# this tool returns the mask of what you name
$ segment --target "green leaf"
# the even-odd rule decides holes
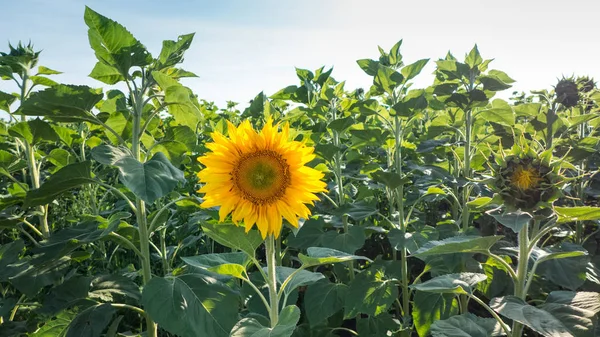
[[[94,299],[99,299],[108,302],[114,302],[121,297],[127,297],[137,302],[141,301],[141,296],[140,287],[131,279],[121,275],[115,274],[109,274],[105,275],[98,275],[92,279],[90,289],[88,296]]]
[[[41,184],[40,188],[28,191],[25,200],[24,207],[30,207],[48,204],[54,200],[60,195],[72,189],[86,184],[95,182],[91,175],[91,161],[83,161],[65,166],[57,171]]]
[[[322,237],[325,232],[323,228],[324,224],[324,219],[321,217],[317,219],[310,219],[304,222],[304,223],[300,228],[298,232],[294,235],[289,235],[287,238],[287,245],[290,247],[300,249],[305,249],[316,246],[320,246],[322,242]]]
[[[227,275],[242,279],[246,279],[245,275],[247,266],[250,261],[250,259],[246,253],[240,252],[232,252],[230,253],[223,253],[207,254],[190,257],[182,257],[182,260],[188,265],[194,267],[203,269],[223,275]]]
[[[358,336],[379,337],[385,337],[394,336],[394,332],[398,336],[402,336],[402,332],[396,333],[401,329],[401,325],[400,321],[388,313],[383,313],[375,317],[371,316],[367,317],[357,316],[356,331],[358,332]]]
[[[6,111],[6,112],[10,112],[10,107],[14,102],[17,98],[15,95],[13,95],[0,91],[0,109]]]
[[[37,75],[47,75],[62,74],[62,72],[51,69],[43,66],[39,66],[38,69]]]
[[[32,93],[28,99],[23,103],[19,111],[25,115],[34,116],[44,116],[52,120],[62,122],[76,122],[87,121],[92,123],[99,124],[98,119],[90,112],[94,107],[103,97],[102,91],[85,86],[63,85],[61,84],[41,91]]]
[[[314,327],[344,308],[344,303],[348,288],[345,284],[339,283],[333,283],[325,279],[310,285],[305,293],[304,299],[306,315],[311,327]]]
[[[206,235],[220,244],[230,248],[240,250],[251,256],[255,256],[256,249],[262,244],[263,240],[260,234],[257,230],[252,230],[246,233],[244,227],[240,227],[229,223],[216,224],[208,223],[203,223],[202,227]]]
[[[284,290],[284,293],[289,294],[299,287],[309,285],[314,283],[322,279],[324,279],[324,275],[322,273],[303,270],[297,271],[297,269],[281,266],[276,266],[276,273],[277,283],[281,285],[287,279],[295,272],[296,272],[294,276],[289,280]]]
[[[540,308],[547,311],[555,317],[576,337],[594,337],[598,335],[595,332],[598,325],[598,319],[596,315],[600,310],[600,294],[595,292],[581,292],[559,291],[554,291],[550,293],[545,302]]]
[[[123,26],[116,22],[95,12],[86,6],[84,17],[84,21],[88,27],[88,36],[90,45],[95,52],[97,59],[101,62],[109,66],[115,67],[121,75],[127,76],[131,67],[142,67],[151,63],[152,57],[141,43],[128,31]]]
[[[344,316],[346,319],[354,317],[361,313],[372,316],[376,316],[387,311],[390,306],[398,296],[398,288],[394,281],[384,278],[382,270],[368,270],[356,275],[356,276],[350,284],[346,297],[345,312]]]
[[[519,233],[523,227],[528,225],[533,218],[531,214],[519,210],[511,212],[493,210],[486,213],[492,216],[497,221],[504,226],[508,227],[514,231],[512,232]]]
[[[480,337],[501,336],[506,335],[500,324],[493,318],[484,318],[476,316],[470,313],[454,316],[444,320],[435,321],[431,326],[431,333],[432,337]]]
[[[102,82],[106,84],[113,85],[121,81],[125,81],[125,77],[119,72],[119,70],[112,66],[106,64],[102,62],[97,62],[89,75],[92,78]]]
[[[352,254],[363,246],[366,239],[363,227],[354,226],[350,227],[348,231],[344,233],[339,233],[336,231],[329,231],[324,234],[322,240],[322,245],[328,248]]]
[[[508,318],[525,325],[541,335],[556,337],[574,337],[560,320],[555,317],[548,311],[532,306],[515,296],[504,296],[506,297],[495,298],[490,301],[490,307],[500,314]]]
[[[345,131],[347,129],[355,124],[356,124],[356,122],[353,117],[349,117],[339,118],[329,123],[328,128],[336,131],[340,133]]]
[[[58,85],[58,83],[46,77],[42,76],[31,76],[30,79],[35,87],[35,85],[39,85],[49,87],[53,87]]]
[[[404,79],[403,75],[402,75],[393,69],[379,64],[378,65],[377,73],[374,79],[374,84],[381,90],[391,95],[395,89],[402,83]]]
[[[486,237],[470,236],[457,236],[438,241],[431,241],[427,243],[413,254],[411,255],[418,258],[422,258],[434,255],[462,253],[471,253],[488,251],[494,244],[502,238],[502,236],[490,236]]]
[[[58,142],[59,138],[53,128],[46,122],[38,118],[24,122],[20,122],[13,125],[8,129],[9,135],[22,139],[31,145],[36,145],[42,142]]]
[[[305,267],[310,267],[320,265],[337,263],[349,261],[362,259],[363,260],[372,261],[366,257],[349,254],[342,251],[337,250],[328,248],[318,247],[309,247],[307,251],[308,256],[301,253],[297,255],[300,260]]]
[[[406,66],[401,69],[401,73],[404,77],[404,83],[408,82],[411,79],[418,75],[429,61],[429,59],[421,59],[411,64]]]
[[[115,166],[119,169],[121,182],[133,192],[138,197],[150,204],[169,193],[176,187],[179,182],[185,182],[183,172],[171,164],[164,154],[160,153],[156,153],[151,159],[143,163],[134,158],[127,148],[119,147],[114,147],[107,145],[100,145],[91,150],[91,154],[97,161],[105,165]]]
[[[58,168],[61,168],[70,164],[75,163],[76,159],[71,152],[61,148],[56,148],[51,151],[46,158],[47,160]]]
[[[479,53],[477,45],[475,45],[466,57],[465,62],[469,67],[474,68],[479,65],[483,63],[483,59]]]
[[[68,328],[75,315],[72,312],[66,311],[61,313],[55,318],[51,320],[47,320],[42,327],[35,332],[29,335],[31,337],[65,337],[67,333]]]
[[[600,220],[600,207],[584,206],[580,206],[578,207],[554,207],[554,211],[558,216],[558,223],[564,223],[577,221],[581,221]]]
[[[414,324],[418,334],[421,337],[428,336],[432,324],[437,321],[446,319],[453,315],[457,314],[458,310],[458,306],[454,294],[433,293],[429,292],[416,291],[413,300],[413,306],[412,315]]]
[[[360,68],[366,73],[370,76],[376,76],[379,68],[379,63],[380,62],[369,59],[362,59],[356,61]]]
[[[394,172],[387,172],[380,170],[373,172],[370,174],[374,181],[384,184],[387,187],[391,189],[395,189],[408,182],[408,180],[400,177],[400,175]]]
[[[359,201],[352,203],[347,203],[343,205],[332,211],[333,214],[340,216],[347,215],[356,221],[360,221],[364,220],[370,216],[378,213],[378,209],[374,204],[363,201]]]
[[[533,259],[539,259],[539,265],[537,273],[544,276],[552,282],[558,285],[571,290],[575,290],[582,286],[586,280],[586,274],[587,268],[590,258],[584,248],[575,244],[564,242],[559,247],[555,247],[540,249],[535,249],[532,254]]]
[[[25,246],[23,241],[19,239],[5,244],[0,246],[0,281],[5,282],[11,277],[18,274],[22,269],[15,265],[19,260],[19,256],[23,250]]]
[[[171,333],[184,337],[204,336],[227,337],[232,328],[237,320],[239,304],[237,295],[228,287],[219,283],[213,278],[197,274],[187,274],[176,277],[165,278],[155,277],[144,287],[142,295],[142,303],[146,312],[164,329]]]
[[[44,298],[43,304],[40,310],[41,314],[52,316],[72,306],[81,300],[87,297],[90,286],[91,277],[79,276],[75,276],[61,284],[52,288],[48,294]]]
[[[167,40],[163,41],[162,49],[158,58],[158,64],[157,69],[161,69],[173,66],[183,61],[183,56],[185,52],[191,45],[195,33],[190,33],[192,34],[180,35],[176,41]]]
[[[511,127],[515,125],[515,116],[513,111],[511,107],[507,106],[508,107],[496,108],[492,108],[483,110],[476,115],[476,119],[481,119],[487,122],[493,122],[502,125]]]
[[[168,105],[168,112],[175,118],[175,125],[183,125],[188,126],[191,130],[196,130],[198,125],[202,120],[202,116],[198,107],[192,102],[191,97],[193,94],[190,89],[183,86],[174,79],[160,72],[153,71],[152,76],[163,90],[165,94],[165,101]]]
[[[426,226],[418,232],[405,232],[400,230],[396,228],[391,229],[388,234],[388,238],[394,249],[399,250],[405,247],[410,254],[415,252],[429,241],[436,240],[439,238],[439,233],[434,227]]]
[[[81,312],[73,319],[69,325],[66,337],[79,337],[83,336],[90,337],[100,337],[105,329],[111,321],[116,310],[109,304],[99,304],[90,307]]]
[[[486,75],[488,76],[479,76],[478,79],[483,85],[483,89],[485,90],[494,91],[500,91],[505,90],[512,87],[511,85],[504,82],[499,77],[491,75]]]
[[[486,280],[487,278],[486,274],[472,273],[460,273],[456,274],[448,274],[435,277],[422,283],[412,285],[409,287],[422,291],[440,293],[467,294],[472,294],[475,286],[479,283]]]
[[[233,328],[229,337],[290,337],[293,333],[300,318],[300,309],[294,305],[291,305],[284,308],[280,313],[279,320],[275,327],[272,328],[263,326],[259,321],[253,318],[249,318],[247,317],[239,321]]]

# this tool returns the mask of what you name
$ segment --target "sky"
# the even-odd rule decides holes
[[[240,103],[242,109],[259,91],[269,95],[286,86],[299,83],[294,67],[314,70],[320,66],[334,67],[332,76],[339,81],[346,80],[346,89],[369,88],[372,79],[357,66],[356,60],[366,58],[378,59],[377,45],[388,51],[398,40],[403,39],[401,50],[406,64],[422,58],[431,58],[430,62],[415,82],[415,87],[427,87],[433,80],[434,61],[444,57],[449,50],[460,60],[476,43],[484,59],[494,58],[489,68],[504,71],[515,80],[514,90],[525,91],[551,88],[562,75],[588,75],[600,81],[600,44],[597,37],[597,22],[600,11],[600,0],[571,0],[567,2],[554,0],[451,1],[443,0],[418,1],[414,0],[303,0],[299,1],[267,0],[170,0],[1,0],[3,16],[0,20],[0,51],[8,51],[8,42],[32,41],[37,49],[42,49],[40,64],[65,73],[52,78],[63,83],[107,87],[102,83],[88,77],[96,61],[87,39],[87,28],[83,19],[85,5],[123,25],[155,55],[159,54],[163,39],[176,40],[178,35],[195,32],[194,42],[187,52],[182,68],[197,74],[199,78],[185,79],[183,83],[204,99],[211,101],[224,108],[227,100]],[[17,91],[13,82],[0,82],[0,91]],[[509,89],[503,96],[508,97],[513,90]]]

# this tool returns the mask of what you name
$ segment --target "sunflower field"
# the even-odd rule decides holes
[[[222,109],[200,98],[182,83],[197,75],[180,67],[194,34],[163,42],[159,55],[153,55],[122,25],[86,7],[84,19],[97,64],[90,64],[90,77],[98,81],[96,87],[58,83],[51,76],[60,72],[44,66],[44,53],[23,42],[0,50],[0,77],[15,90],[0,93],[0,107],[8,117],[0,127],[0,336],[66,337],[167,336],[194,337],[392,337],[474,337],[503,336],[600,337],[600,175],[600,93],[594,80],[583,76],[563,77],[543,90],[512,94],[509,100],[496,97],[499,92],[509,90],[514,80],[482,56],[476,46],[462,58],[449,53],[439,59],[404,60],[398,43],[356,63],[373,82],[370,88],[354,90],[332,76],[332,69],[295,69],[299,81],[269,95],[260,92],[242,112],[233,103]],[[435,78],[429,86],[417,89],[412,83],[427,64],[435,64]]]

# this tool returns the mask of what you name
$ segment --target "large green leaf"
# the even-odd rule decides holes
[[[86,6],[84,17],[85,22],[88,27],[88,36],[90,44],[98,60],[107,65],[116,68],[125,78],[130,68],[135,66],[142,67],[151,63],[152,57],[141,43],[128,31],[123,26],[116,22],[95,12]]]
[[[236,324],[231,332],[230,337],[290,337],[293,333],[300,318],[300,309],[294,305],[291,305],[284,308],[280,313],[279,319],[275,327],[272,328],[263,326],[259,321],[253,318],[244,318]]]
[[[367,317],[361,316],[357,316],[356,327],[356,331],[358,332],[358,336],[381,337],[398,336],[403,336],[402,333],[397,333],[401,327],[400,321],[388,313],[383,313],[377,316],[371,316]]]
[[[240,227],[230,223],[215,224],[211,223],[205,223],[201,225],[205,234],[212,239],[221,244],[230,248],[240,250],[253,257],[257,248],[262,244],[263,240],[260,233],[256,230],[251,230],[246,234],[244,227]]]
[[[571,290],[575,290],[582,286],[586,280],[586,274],[587,268],[590,258],[585,250],[581,246],[565,242],[558,247],[553,247],[541,249],[535,248],[532,254],[532,258],[539,259],[539,265],[537,273],[544,276],[552,282],[558,285]]]
[[[165,278],[155,277],[144,287],[142,295],[142,303],[146,312],[164,329],[173,334],[183,337],[210,336],[219,337],[227,337],[237,320],[239,304],[238,296],[228,287],[209,277],[197,274],[188,274],[177,277],[171,277]]]
[[[494,298],[490,303],[490,307],[500,314],[504,316],[527,326],[536,332],[544,336],[561,337],[575,337],[562,322],[548,311],[532,306],[515,296],[504,296],[506,297]]]
[[[322,238],[322,245],[328,248],[352,254],[362,247],[364,245],[366,238],[363,227],[354,226],[349,228],[348,232],[339,233],[336,231],[329,231],[324,234]]]
[[[22,253],[25,246],[23,240],[15,240],[0,246],[0,281],[5,282],[12,276],[16,275],[23,270],[23,267],[19,267],[15,265],[19,259],[19,255]]]
[[[90,289],[91,277],[81,276],[76,276],[53,288],[44,298],[43,304],[39,312],[46,315],[52,316],[72,306],[81,300],[86,298]]]
[[[25,207],[29,207],[48,204],[54,200],[60,195],[74,188],[87,184],[96,182],[91,175],[91,161],[84,161],[65,166],[56,172],[41,184],[40,188],[28,191],[25,200]]]
[[[90,337],[100,337],[105,329],[111,321],[116,310],[109,304],[99,304],[88,308],[81,312],[73,319],[69,325],[66,337],[79,337],[83,336]]]
[[[501,326],[494,318],[484,318],[476,316],[470,313],[454,316],[444,320],[435,321],[431,326],[431,333],[432,337],[485,337],[502,336],[506,335]]]
[[[322,217],[320,217],[317,219],[312,218],[308,220],[303,224],[295,235],[289,235],[287,238],[287,245],[294,248],[301,249],[306,249],[312,247],[320,246],[322,242],[323,234],[326,232],[323,228],[325,223]]]
[[[440,293],[467,294],[471,294],[477,284],[487,279],[486,274],[472,273],[460,273],[456,274],[448,274],[439,276],[418,284],[414,284],[409,286],[420,291]]]
[[[333,283],[328,280],[323,279],[309,286],[304,297],[305,309],[308,321],[311,327],[314,327],[344,308],[344,303],[348,288],[345,284],[339,283]]]
[[[107,145],[100,145],[91,150],[92,156],[99,162],[105,165],[115,166],[119,169],[121,182],[133,192],[137,196],[148,203],[152,203],[156,200],[168,194],[176,187],[179,182],[185,182],[183,172],[171,164],[164,154],[160,153],[156,153],[151,159],[143,163],[134,158],[127,148],[119,147],[115,147]]]
[[[85,86],[66,85],[60,84],[60,85],[36,92],[32,93],[28,99],[23,104],[20,109],[21,113],[31,116],[44,116],[52,120],[63,122],[76,122],[87,121],[92,123],[99,124],[99,120],[90,112],[94,107],[103,97],[102,91]]]
[[[486,237],[472,236],[457,236],[438,241],[430,241],[411,255],[417,257],[422,258],[434,255],[462,253],[467,253],[486,252],[498,241],[503,238],[500,236],[490,236]]]
[[[107,274],[105,275],[98,275],[91,280],[91,284],[88,296],[94,299],[99,299],[108,302],[114,302],[121,298],[127,297],[137,302],[141,300],[141,293],[140,288],[131,278],[117,274]]]
[[[595,332],[598,325],[598,321],[597,314],[600,310],[600,294],[595,292],[581,292],[559,291],[552,291],[546,300],[545,304],[541,305],[540,308],[547,311],[564,324],[575,337],[593,337],[598,335]]]
[[[448,294],[428,292],[416,291],[416,292],[413,298],[413,306],[412,315],[414,324],[418,334],[421,337],[428,336],[431,326],[435,321],[447,319],[458,312],[458,305],[454,294]]]
[[[387,311],[390,306],[398,296],[398,288],[394,281],[390,279],[386,279],[381,270],[368,270],[356,275],[354,279],[350,284],[347,295],[346,300],[344,318],[351,318],[361,313],[376,316]]]

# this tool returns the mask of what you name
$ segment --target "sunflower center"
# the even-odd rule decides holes
[[[239,191],[243,198],[257,205],[270,204],[280,199],[284,196],[286,188],[290,185],[290,177],[289,166],[279,153],[268,150],[261,150],[242,156],[237,163],[232,174],[232,178],[234,185]]]
[[[515,171],[511,177],[511,181],[514,186],[522,190],[527,190],[531,188],[536,186],[541,179],[539,176],[538,172],[534,169],[530,167],[525,168],[520,165]]]

